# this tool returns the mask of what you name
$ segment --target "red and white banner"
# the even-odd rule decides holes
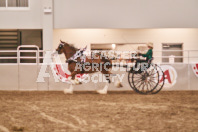
[[[196,76],[197,78],[198,76],[198,63],[194,64],[192,64],[192,68],[194,73]]]
[[[54,72],[55,72],[54,76],[55,74],[57,78],[63,82],[69,83],[71,81],[69,80],[70,74],[68,74],[63,70],[63,66],[60,64],[54,64],[53,71]],[[76,77],[81,83],[83,81],[87,78],[87,74],[77,74]]]

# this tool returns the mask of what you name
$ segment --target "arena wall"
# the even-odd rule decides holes
[[[42,29],[43,24],[42,21],[42,1],[40,0],[30,0],[30,8],[21,10],[19,9],[0,9],[0,16],[1,20],[0,25],[0,29]]]
[[[74,44],[76,47],[81,48],[88,46],[88,50],[90,50],[90,45],[94,43],[100,43],[98,44],[109,43],[142,43],[153,42],[154,44],[154,51],[158,51],[162,50],[162,43],[183,43],[183,50],[198,50],[198,37],[197,39],[198,33],[198,29],[196,28],[170,28],[166,29],[56,29],[54,30],[53,41],[53,49],[57,48],[57,47],[61,40]],[[162,56],[162,52],[154,52],[154,56]],[[191,52],[190,56],[198,56],[197,52]],[[183,56],[187,57],[188,53],[187,52],[183,52]],[[184,58],[184,62],[186,63],[188,62],[187,58]],[[197,59],[191,59],[192,63],[194,61],[198,61]],[[160,57],[157,61],[158,62],[162,61]],[[130,51],[135,49],[128,49]]]
[[[54,0],[54,27],[62,29],[63,28],[190,28],[195,27],[193,28],[198,28],[198,9],[196,5],[198,5],[198,0],[167,0],[163,1],[155,0],[96,0],[82,0],[84,1],[78,0]]]
[[[175,31],[171,32],[168,31],[170,29],[163,29],[167,31],[161,31],[156,30],[153,32],[150,30],[141,36],[137,34],[132,31],[124,31],[123,28],[128,29],[135,29],[140,28],[144,30],[146,28],[152,29],[161,28],[198,28],[198,21],[197,14],[198,10],[196,6],[198,2],[197,0],[173,0],[175,1],[169,0],[164,1],[152,0],[148,1],[142,0],[101,0],[97,1],[89,0],[84,0],[83,2],[79,0],[30,0],[30,8],[23,10],[4,9],[0,9],[0,19],[1,17],[0,29],[43,29],[43,50],[52,50],[54,45],[52,42],[53,34],[53,30],[58,39],[64,39],[69,41],[73,41],[80,44],[94,42],[99,42],[99,39],[102,42],[113,42],[111,41],[121,42],[154,41],[151,39],[155,39],[155,44],[159,40],[164,42],[169,40],[173,42],[173,40],[179,42],[184,40],[177,40],[169,35],[171,34],[175,36]],[[94,36],[98,31],[93,31],[93,34],[89,34],[89,31],[83,31],[77,30],[78,33],[70,28],[76,28],[74,29],[83,28],[91,28],[96,29],[101,28],[101,30],[106,28],[106,31],[99,31],[100,36]],[[196,34],[197,36],[197,31],[187,32],[180,31],[183,35],[185,40],[186,36],[192,36],[193,39]],[[164,39],[151,37],[149,33],[154,34],[159,37],[158,33],[163,35]],[[68,34],[66,36],[75,35],[69,39],[58,33],[60,28],[60,33]],[[45,8],[52,8],[52,12],[45,13],[44,11]],[[191,48],[192,43],[194,43],[192,38],[192,42],[188,44]],[[133,34],[142,37],[140,38],[134,36],[132,37]],[[76,36],[77,34],[83,38],[77,38]],[[107,30],[112,29],[117,29],[122,29],[120,30]],[[138,32],[141,33],[141,30],[138,29]],[[176,35],[178,38],[182,35]],[[166,39],[164,36],[170,36]],[[84,36],[79,34],[84,34]],[[144,37],[144,40],[141,39]],[[63,30],[67,29],[67,31]],[[85,36],[87,35],[91,37]],[[55,42],[58,40],[54,40]]]
[[[44,10],[46,8],[53,8],[53,0],[29,0],[29,8],[25,9],[21,9],[15,8],[16,9],[10,8],[6,9],[2,8],[2,10],[0,7],[0,16],[1,20],[0,25],[0,29],[42,29],[43,33],[43,49],[46,50],[52,50],[52,45],[53,45],[52,41],[53,35],[53,14],[52,12],[48,13],[45,13]]]
[[[0,29],[43,29],[43,50],[52,50],[56,48],[61,40],[74,44],[78,48],[82,48],[88,45],[88,50],[91,50],[90,45],[94,43],[141,43],[154,42],[154,56],[162,56],[162,43],[183,43],[184,63],[176,64],[164,64],[172,67],[168,73],[170,75],[171,81],[167,79],[169,87],[162,89],[165,90],[197,90],[197,77],[196,72],[198,73],[194,67],[198,63],[198,58],[190,58],[188,57],[198,56],[198,51],[194,52],[190,50],[198,50],[198,15],[197,0],[165,0],[167,1],[151,0],[147,1],[143,0],[97,0],[99,1],[87,0],[82,1],[80,0],[30,0],[30,8],[25,10],[0,10],[0,16],[1,20],[0,25]],[[45,78],[45,82],[37,82],[37,78],[42,64],[17,64],[0,64],[0,90],[62,90],[70,85],[60,82],[56,82],[49,66],[46,72],[49,72],[50,76]],[[93,90],[102,88],[104,83],[97,84],[93,83],[88,83],[86,84],[75,86],[75,90]],[[123,71],[116,73],[121,74],[125,74],[123,81],[124,88],[120,89],[115,89],[111,83],[110,90],[130,90],[130,88],[127,79],[127,73]],[[43,8],[48,8],[52,7],[52,12],[45,13]],[[157,63],[161,63],[161,58],[155,58]],[[171,86],[172,81],[176,83]],[[127,49],[131,51],[135,49]],[[66,62],[64,58],[62,62]]]
[[[43,91],[57,91],[62,90],[65,88],[69,88],[69,84],[60,81],[54,74],[49,65],[45,72],[49,73],[50,77],[44,77],[44,82],[38,82],[37,78],[38,80],[39,73],[41,69],[42,64],[39,65],[33,64],[26,65],[22,64],[18,65],[17,64],[9,65],[11,64],[7,64],[3,65],[0,65],[0,71],[2,75],[1,77],[0,75],[0,90],[13,90],[30,91],[34,90]],[[192,64],[162,64],[160,65],[165,71],[165,84],[163,88],[163,90],[198,90],[197,85],[198,76],[193,72],[193,68]],[[99,89],[101,89],[105,86],[105,82],[99,82],[95,83],[91,81],[92,82],[86,83],[81,84],[83,85],[76,85],[74,86],[74,90],[81,91],[93,91]],[[124,74],[124,77],[122,81],[123,87],[118,89],[114,85],[114,83],[110,83],[109,90],[122,90],[120,91],[127,90],[131,90],[131,88],[128,83],[128,73],[124,70],[122,71],[115,71],[114,69],[113,73],[116,73],[120,75]],[[64,69],[67,69],[67,65],[63,63]],[[99,77],[99,75],[94,77],[94,80],[97,80]],[[95,74],[93,74],[89,77],[91,77]],[[58,80],[58,82],[55,81]],[[168,70],[166,69],[169,68]]]

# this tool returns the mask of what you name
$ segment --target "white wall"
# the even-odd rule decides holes
[[[53,0],[29,0],[30,4],[30,8],[28,9],[22,10],[4,9],[0,9],[0,29],[43,29],[43,49],[46,50],[52,50],[53,40],[53,12],[51,13],[44,13],[43,9],[45,8],[43,7],[49,7],[53,8]]]
[[[90,44],[93,43],[142,43],[153,42],[154,44],[154,50],[162,50],[162,43],[183,43],[183,50],[198,50],[198,28],[193,28],[195,29],[189,28],[172,29],[168,28],[170,29],[56,29],[54,30],[53,47],[55,50],[60,42],[60,39],[69,43],[73,43],[76,47],[81,48],[86,46],[87,45],[89,50],[90,48]],[[154,52],[154,56],[158,56],[161,55],[161,52]],[[196,53],[194,54],[198,56],[198,52],[194,52]],[[187,56],[187,53],[184,53],[184,56]],[[130,50],[135,50],[133,49],[127,49]]]
[[[30,0],[30,9],[24,10],[6,10],[1,9],[0,12],[0,29],[41,29],[42,27],[42,1],[40,0]]]
[[[54,0],[54,27],[57,28],[198,28],[198,10],[197,6],[198,4],[198,0]]]
[[[44,13],[42,9],[42,14],[44,15],[42,15],[43,31],[43,49],[46,50],[52,50],[53,44],[53,9],[51,13]],[[43,1],[42,6],[43,4],[42,8],[43,10],[45,7],[49,8],[49,7],[53,8],[53,0],[41,0]]]

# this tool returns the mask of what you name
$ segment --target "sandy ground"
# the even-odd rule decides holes
[[[99,95],[93,92],[78,92],[71,95],[66,95],[61,92],[26,92],[0,91],[0,132],[59,132],[82,131],[87,131],[124,132],[158,132],[166,131],[170,132],[183,131],[194,132],[198,131],[198,91],[175,91],[167,92],[163,91],[155,95],[142,95],[132,92],[111,92],[107,95]]]

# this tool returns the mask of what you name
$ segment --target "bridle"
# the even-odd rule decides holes
[[[59,46],[59,48],[63,48],[65,44],[64,43],[60,43]]]

